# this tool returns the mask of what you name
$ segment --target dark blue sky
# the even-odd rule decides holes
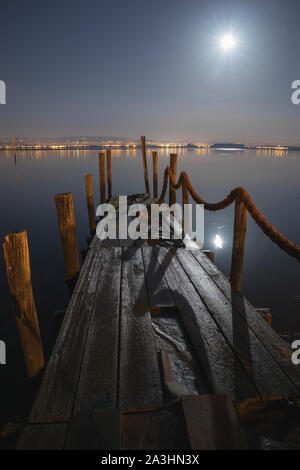
[[[208,142],[225,139],[249,142],[300,143],[300,106],[291,105],[291,82],[300,78],[300,30],[299,26],[300,0],[253,0],[56,0],[0,0],[0,44],[1,56],[0,79],[7,83],[7,105],[0,105],[0,137],[17,136],[109,135],[134,137],[144,134],[152,138],[185,139]],[[224,54],[219,47],[219,36],[229,31],[234,34],[239,46],[230,54]]]

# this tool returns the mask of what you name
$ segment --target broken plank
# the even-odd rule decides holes
[[[233,399],[240,397],[256,396],[258,393],[249,377],[246,373],[240,361],[233,353],[219,328],[211,316],[205,305],[180,264],[174,253],[173,249],[160,248],[154,249],[159,263],[168,285],[173,295],[174,300],[197,354],[200,364],[206,375],[215,393],[226,393]]]
[[[174,306],[174,301],[164,278],[159,265],[151,247],[146,246],[142,246],[142,251],[145,273],[147,288],[150,306],[153,307],[159,306],[162,307],[169,307]]]

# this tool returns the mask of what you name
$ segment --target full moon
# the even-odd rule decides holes
[[[223,49],[224,50],[228,51],[234,48],[236,43],[235,38],[230,34],[225,34],[221,39],[221,46]]]

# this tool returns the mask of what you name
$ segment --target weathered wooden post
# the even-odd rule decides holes
[[[101,204],[106,202],[106,197],[105,170],[105,153],[99,153],[99,169],[100,189],[100,202]]]
[[[170,154],[170,168],[172,172],[174,178],[176,181],[177,173],[177,154]],[[170,206],[175,203],[176,203],[176,190],[171,187],[171,184],[169,180],[169,204]]]
[[[24,355],[27,373],[30,378],[35,377],[44,366],[44,356],[35,304],[32,289],[30,264],[27,235],[26,230],[12,233],[6,236],[3,245],[9,289],[13,300],[15,313],[19,334]]]
[[[79,260],[79,256],[76,229],[74,210],[72,193],[64,193],[55,195],[55,201],[57,210],[60,233],[61,241],[64,257],[66,273],[65,281],[69,281],[76,276],[80,269]]]
[[[184,178],[182,185],[182,209],[183,219],[182,223],[183,227],[183,236],[190,231],[189,222],[189,215],[188,208],[185,208],[185,205],[188,204],[189,200],[188,193],[188,188],[185,180]]]
[[[87,174],[85,177],[86,193],[87,205],[89,218],[90,232],[92,235],[94,234],[96,229],[95,214],[94,206],[93,189],[93,175]]]
[[[158,153],[159,152],[155,151],[152,153],[153,159],[153,197],[156,198],[158,197]]]
[[[143,160],[144,176],[146,193],[150,195],[150,191],[148,175],[147,163],[146,154],[146,138],[145,136],[141,136],[141,140],[142,154]]]
[[[242,278],[243,264],[245,244],[246,235],[247,227],[247,210],[242,200],[236,200],[235,203],[234,236],[233,237],[232,261],[231,268],[231,283],[232,287],[241,292]]]
[[[112,197],[112,185],[111,166],[111,151],[109,148],[106,152],[107,162],[107,176],[108,194],[108,199],[109,201]]]

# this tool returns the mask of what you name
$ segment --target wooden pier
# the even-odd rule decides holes
[[[291,349],[270,327],[256,310],[231,284],[203,252],[163,245],[150,246],[148,242],[138,240],[125,247],[122,240],[100,240],[95,236],[90,245],[36,400],[18,444],[18,449],[111,449],[246,448],[245,434],[232,404],[243,410],[254,403],[269,403],[283,396],[296,397],[300,391],[300,370],[291,364]],[[216,443],[216,428],[220,434]],[[207,409],[217,413],[215,417]]]
[[[300,248],[274,229],[262,216],[245,190],[239,187],[218,203],[208,203],[199,197],[183,171],[176,184],[177,155],[171,154],[170,166],[165,171],[162,192],[158,202],[163,202],[169,180],[169,196],[171,204],[176,201],[176,191],[181,187],[184,204],[188,203],[189,194],[208,210],[220,210],[236,202],[231,278],[227,279],[213,262],[213,253],[187,249],[180,240],[151,239],[146,240],[112,239],[100,240],[95,234],[90,241],[80,273],[72,195],[68,193],[55,196],[66,269],[66,280],[73,290],[52,354],[45,370],[35,402],[19,440],[17,449],[85,449],[108,450],[157,449],[167,450],[184,449],[226,449],[271,448],[289,439],[293,441],[295,429],[300,426],[300,369],[291,362],[292,349],[271,329],[268,309],[256,309],[244,297],[241,291],[243,257],[246,233],[246,217],[248,212],[267,235],[285,251],[300,260]],[[86,189],[90,231],[94,234],[96,225],[91,174],[86,176]],[[100,200],[106,202],[105,171],[105,153],[99,155]],[[148,207],[153,201],[148,194],[128,196],[129,204],[142,203]],[[153,185],[155,198],[158,193],[157,152],[153,152]],[[149,190],[145,137],[142,142],[145,187]],[[107,152],[108,197],[112,197],[111,168],[111,155]],[[28,328],[28,322],[24,324],[20,318],[21,328]],[[39,334],[37,321],[35,335]],[[10,274],[9,256],[7,268]]]

